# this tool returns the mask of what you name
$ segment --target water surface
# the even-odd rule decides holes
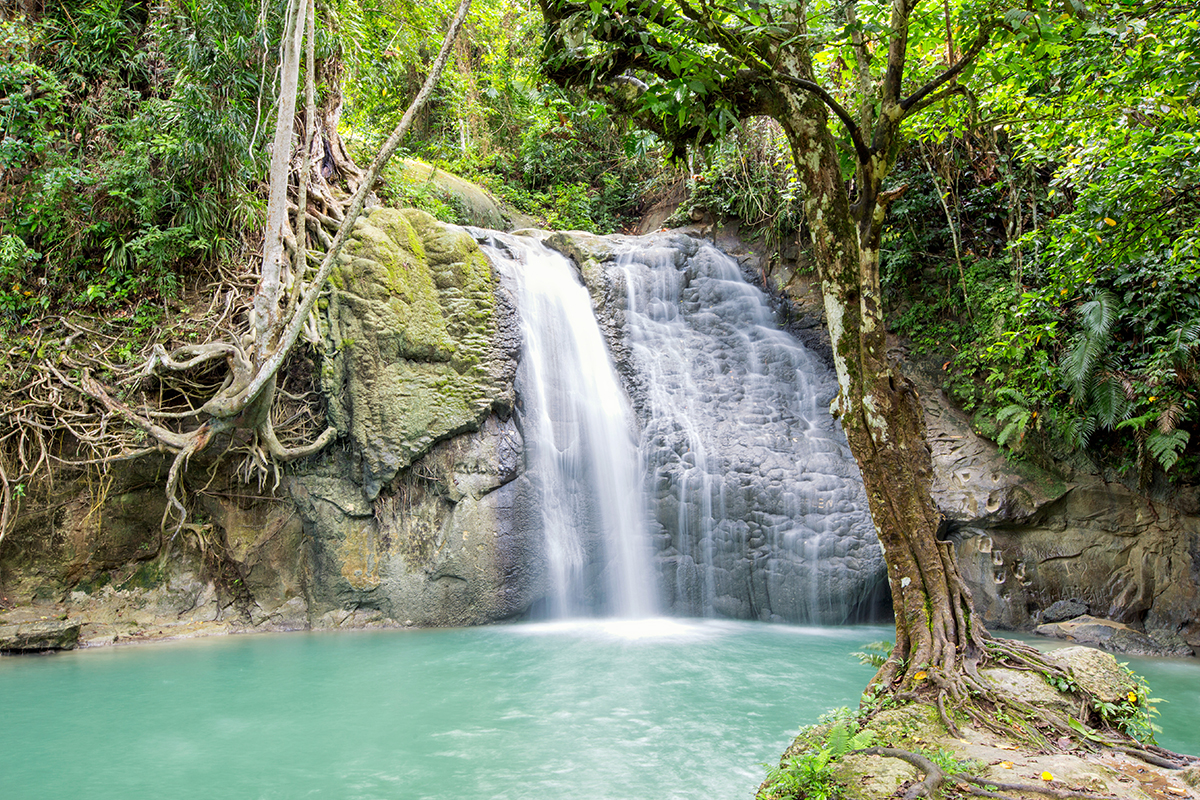
[[[634,800],[666,798],[750,799],[764,772],[761,763],[775,761],[798,729],[834,706],[854,706],[873,671],[847,655],[865,643],[893,637],[891,626],[808,628],[735,622],[662,620],[562,622],[454,630],[347,632],[228,637],[0,660],[0,795],[7,800],[38,798],[344,798],[581,798],[585,800]],[[1182,752],[1200,752],[1200,664],[1195,660],[1129,659],[1130,667],[1149,678],[1155,696],[1170,700],[1161,706],[1162,745]]]
[[[549,623],[457,630],[359,632],[247,636],[77,652],[45,657],[0,659],[0,783],[5,800],[54,797],[119,798],[524,798],[578,797],[588,800],[658,798],[750,798],[763,775],[762,763],[775,760],[798,728],[836,705],[854,705],[873,671],[847,655],[864,643],[891,637],[891,627],[806,628],[712,621],[651,620],[638,622]]]

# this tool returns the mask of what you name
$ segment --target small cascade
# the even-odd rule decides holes
[[[657,611],[650,548],[646,539],[647,523],[638,467],[635,419],[596,322],[589,295],[567,259],[530,238],[494,235],[485,249],[516,294],[524,346],[517,377],[518,413],[526,445],[526,465],[538,498],[551,590],[549,616],[568,617],[599,614],[622,617],[645,617]]]
[[[639,450],[653,513],[664,591],[675,614],[838,623],[860,619],[878,596],[884,567],[857,467],[828,406],[838,389],[832,371],[780,327],[763,293],[745,282],[735,261],[714,248],[683,236],[623,241],[616,263],[626,285],[625,335],[631,349],[635,400],[642,423]]]

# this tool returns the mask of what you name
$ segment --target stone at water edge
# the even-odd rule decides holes
[[[1120,654],[1162,657],[1189,657],[1194,655],[1191,647],[1179,637],[1168,632],[1154,632],[1155,635],[1148,635],[1120,623],[1085,615],[1067,621],[1037,626],[1036,634],[1066,640]]]
[[[1118,663],[1113,655],[1099,651],[1091,647],[1077,646],[1064,648],[1047,654],[1055,661],[1068,669],[1075,682],[1083,689],[1105,702],[1114,702],[1123,699],[1138,687],[1136,683]]]
[[[52,650],[72,650],[78,645],[81,628],[80,624],[67,621],[50,621],[0,626],[0,652],[36,652]]]
[[[1089,608],[1086,602],[1076,598],[1057,601],[1048,607],[1042,614],[1042,620],[1046,623],[1057,623],[1085,615],[1089,613]]]

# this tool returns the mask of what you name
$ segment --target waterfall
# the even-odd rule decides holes
[[[780,328],[764,294],[744,280],[735,261],[709,245],[677,236],[623,240],[614,267],[625,284],[625,338],[632,352],[633,392],[641,421],[639,450],[653,514],[652,529],[660,543],[659,566],[671,609],[681,614],[810,622],[840,623],[868,616],[884,579],[883,564],[858,470],[842,433],[827,409],[838,388],[832,370]]]
[[[600,613],[621,617],[645,617],[657,611],[650,549],[646,541],[647,522],[638,471],[635,420],[598,326],[588,293],[568,259],[527,237],[493,236],[485,249],[516,293],[523,342],[517,378],[518,413],[526,445],[526,464],[536,487],[549,581],[551,616],[566,617]]]
[[[736,262],[713,247],[685,236],[607,237],[585,271],[588,287],[568,259],[532,238],[478,233],[517,301],[523,344],[517,379],[517,416],[524,440],[529,503],[513,514],[540,536],[549,615],[560,617],[601,614],[634,617],[655,613],[660,597],[666,610],[682,615],[836,624],[871,618],[886,598],[884,565],[858,471],[842,432],[827,409],[838,388],[832,370],[781,328],[766,296],[744,280]],[[598,324],[593,298],[605,323]]]

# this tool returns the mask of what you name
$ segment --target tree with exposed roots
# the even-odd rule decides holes
[[[180,479],[190,459],[219,437],[240,433],[249,473],[278,475],[279,464],[317,453],[337,438],[337,431],[328,425],[310,441],[285,445],[277,434],[271,412],[283,392],[277,390],[279,372],[301,337],[320,342],[315,307],[326,282],[382,168],[397,149],[436,86],[469,10],[471,0],[461,0],[420,90],[368,168],[360,171],[345,154],[335,128],[341,104],[337,97],[318,109],[315,89],[321,68],[315,58],[316,0],[288,0],[280,48],[280,84],[268,179],[269,190],[261,262],[252,274],[253,298],[227,298],[226,307],[248,305],[245,319],[233,322],[234,336],[168,349],[156,343],[139,373],[142,382],[168,387],[169,392],[143,393],[137,403],[126,401],[83,366],[73,375],[62,362],[45,364],[47,378],[94,401],[100,413],[82,412],[68,429],[97,455],[89,463],[104,463],[159,452],[171,453],[164,526],[179,530],[187,520]],[[345,179],[350,198],[331,189],[321,168],[327,162]],[[305,70],[303,114],[297,114],[303,62]],[[67,412],[54,400],[59,417]]]
[[[947,705],[964,710],[978,722],[997,728],[997,715],[987,711],[1001,705],[1045,718],[1063,735],[1073,735],[1069,719],[1001,696],[978,672],[988,662],[1015,664],[1065,679],[1062,669],[1022,644],[991,637],[976,613],[949,542],[938,541],[939,513],[930,495],[932,465],[918,393],[887,353],[880,281],[881,234],[889,206],[906,189],[885,184],[897,158],[906,119],[970,95],[963,81],[996,33],[1037,22],[1033,12],[1010,12],[998,21],[991,10],[946,2],[917,14],[917,0],[892,0],[889,5],[860,2],[740,2],[672,0],[590,2],[541,0],[546,22],[544,67],[561,84],[583,87],[678,148],[708,141],[744,119],[761,115],[776,119],[786,135],[804,196],[803,208],[821,284],[839,387],[834,407],[858,463],[885,558],[895,617],[897,643],[871,683],[884,692],[934,701],[949,731],[958,731]]]

